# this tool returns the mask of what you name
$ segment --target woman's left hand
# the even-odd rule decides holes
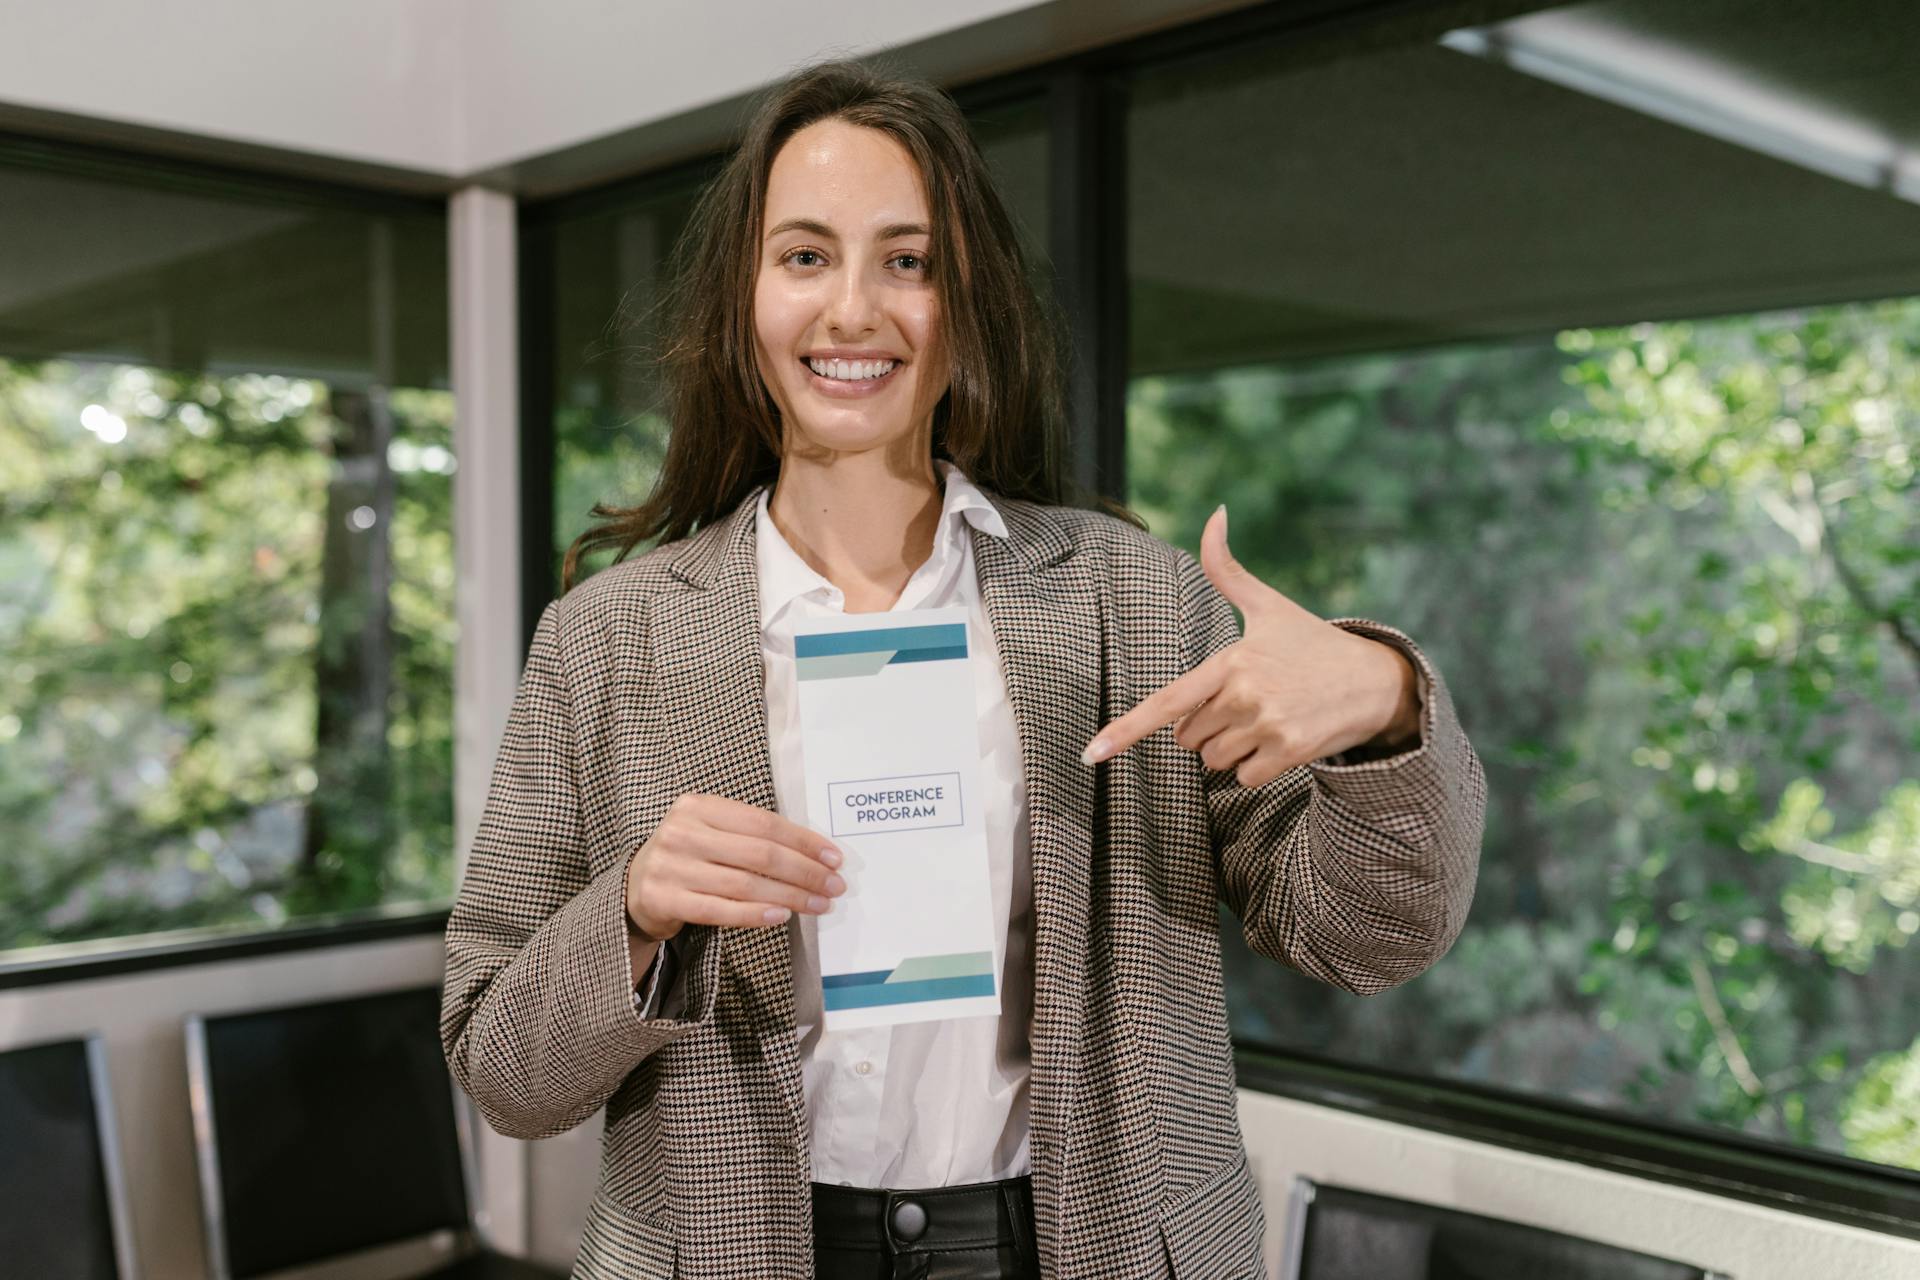
[[[1126,751],[1135,741],[1184,716],[1174,738],[1182,747],[1198,751],[1209,769],[1233,768],[1243,786],[1259,787],[1294,766],[1364,745],[1398,751],[1416,745],[1420,722],[1416,675],[1409,660],[1394,647],[1325,622],[1246,570],[1228,551],[1225,505],[1211,516],[1202,534],[1200,564],[1210,581],[1245,617],[1244,635],[1101,729],[1083,755],[1083,763],[1094,763]]]

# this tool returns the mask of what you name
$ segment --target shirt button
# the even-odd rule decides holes
[[[871,1074],[873,1067],[871,1061],[863,1060],[856,1064],[855,1069],[858,1074],[864,1076]]]

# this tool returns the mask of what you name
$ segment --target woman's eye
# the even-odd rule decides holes
[[[796,261],[802,257],[818,258],[820,256],[817,251],[802,248],[790,251],[786,258],[790,261]],[[798,265],[814,265],[811,263],[802,263]]]
[[[910,270],[924,270],[927,264],[924,257],[914,253],[905,252],[895,255],[894,261],[898,262],[904,259],[911,263]]]

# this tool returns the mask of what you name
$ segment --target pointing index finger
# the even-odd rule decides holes
[[[1177,719],[1214,695],[1221,685],[1224,673],[1216,655],[1155,692],[1099,731],[1083,753],[1082,763],[1092,764],[1121,753],[1142,738]]]

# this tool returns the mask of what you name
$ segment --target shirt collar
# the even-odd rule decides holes
[[[818,589],[824,598],[833,598],[838,590],[796,553],[771,520],[769,506],[772,485],[764,485],[758,493],[756,517],[756,545],[760,579],[760,623],[764,628],[790,601]],[[981,490],[951,460],[935,459],[935,466],[944,480],[944,502],[935,533],[934,558],[951,550],[967,524],[1002,540],[1010,536],[1003,517]]]

